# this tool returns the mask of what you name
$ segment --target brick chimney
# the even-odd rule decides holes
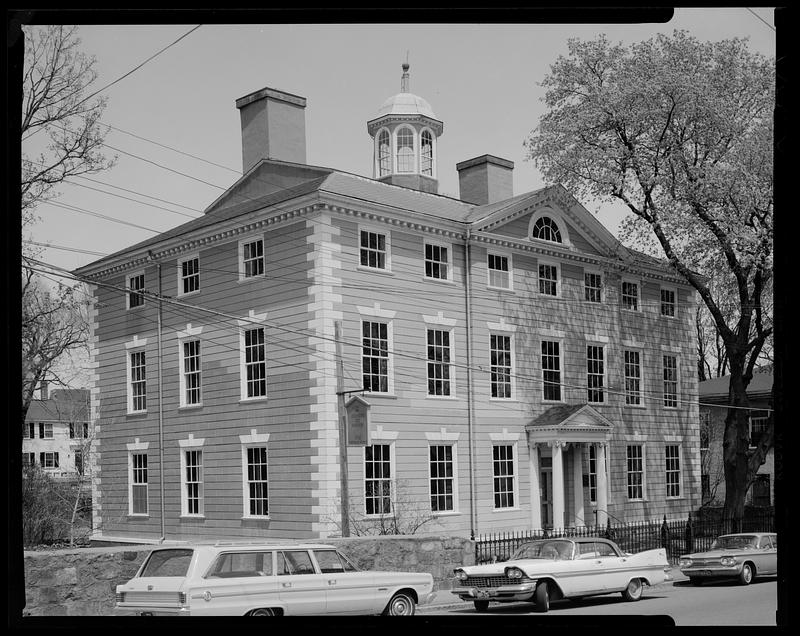
[[[456,167],[459,174],[459,198],[463,201],[479,205],[493,203],[513,197],[513,182],[512,178],[514,165],[511,161],[488,154],[458,163]]]
[[[303,164],[306,163],[305,111],[306,103],[305,98],[266,87],[236,100],[236,107],[240,110],[242,137],[243,173],[247,172],[263,158],[268,158]]]

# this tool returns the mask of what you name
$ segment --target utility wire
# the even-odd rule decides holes
[[[747,11],[748,11],[759,20],[763,23],[769,28],[775,31],[775,27],[771,25],[762,18],[750,8],[745,7]]]

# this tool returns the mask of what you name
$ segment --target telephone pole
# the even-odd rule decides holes
[[[350,537],[349,522],[349,496],[348,489],[346,411],[344,401],[344,378],[342,348],[341,342],[342,336],[342,330],[341,321],[336,320],[334,324],[334,334],[336,358],[336,382],[339,446],[341,518],[341,531],[342,537]]]

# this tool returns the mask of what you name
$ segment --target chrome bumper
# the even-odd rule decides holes
[[[472,601],[478,600],[497,601],[513,601],[517,600],[521,601],[528,600],[532,597],[536,587],[536,581],[532,581],[519,584],[488,588],[466,587],[460,587],[454,588],[450,591],[463,600]]]
[[[157,607],[130,604],[116,604],[114,608],[114,615],[119,616],[190,616],[190,611],[188,607],[177,607],[173,608]]]

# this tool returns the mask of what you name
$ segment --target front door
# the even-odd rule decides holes
[[[552,468],[545,468],[540,471],[540,492],[542,528],[552,528],[553,524],[552,513],[552,498],[553,494],[552,487]]]

